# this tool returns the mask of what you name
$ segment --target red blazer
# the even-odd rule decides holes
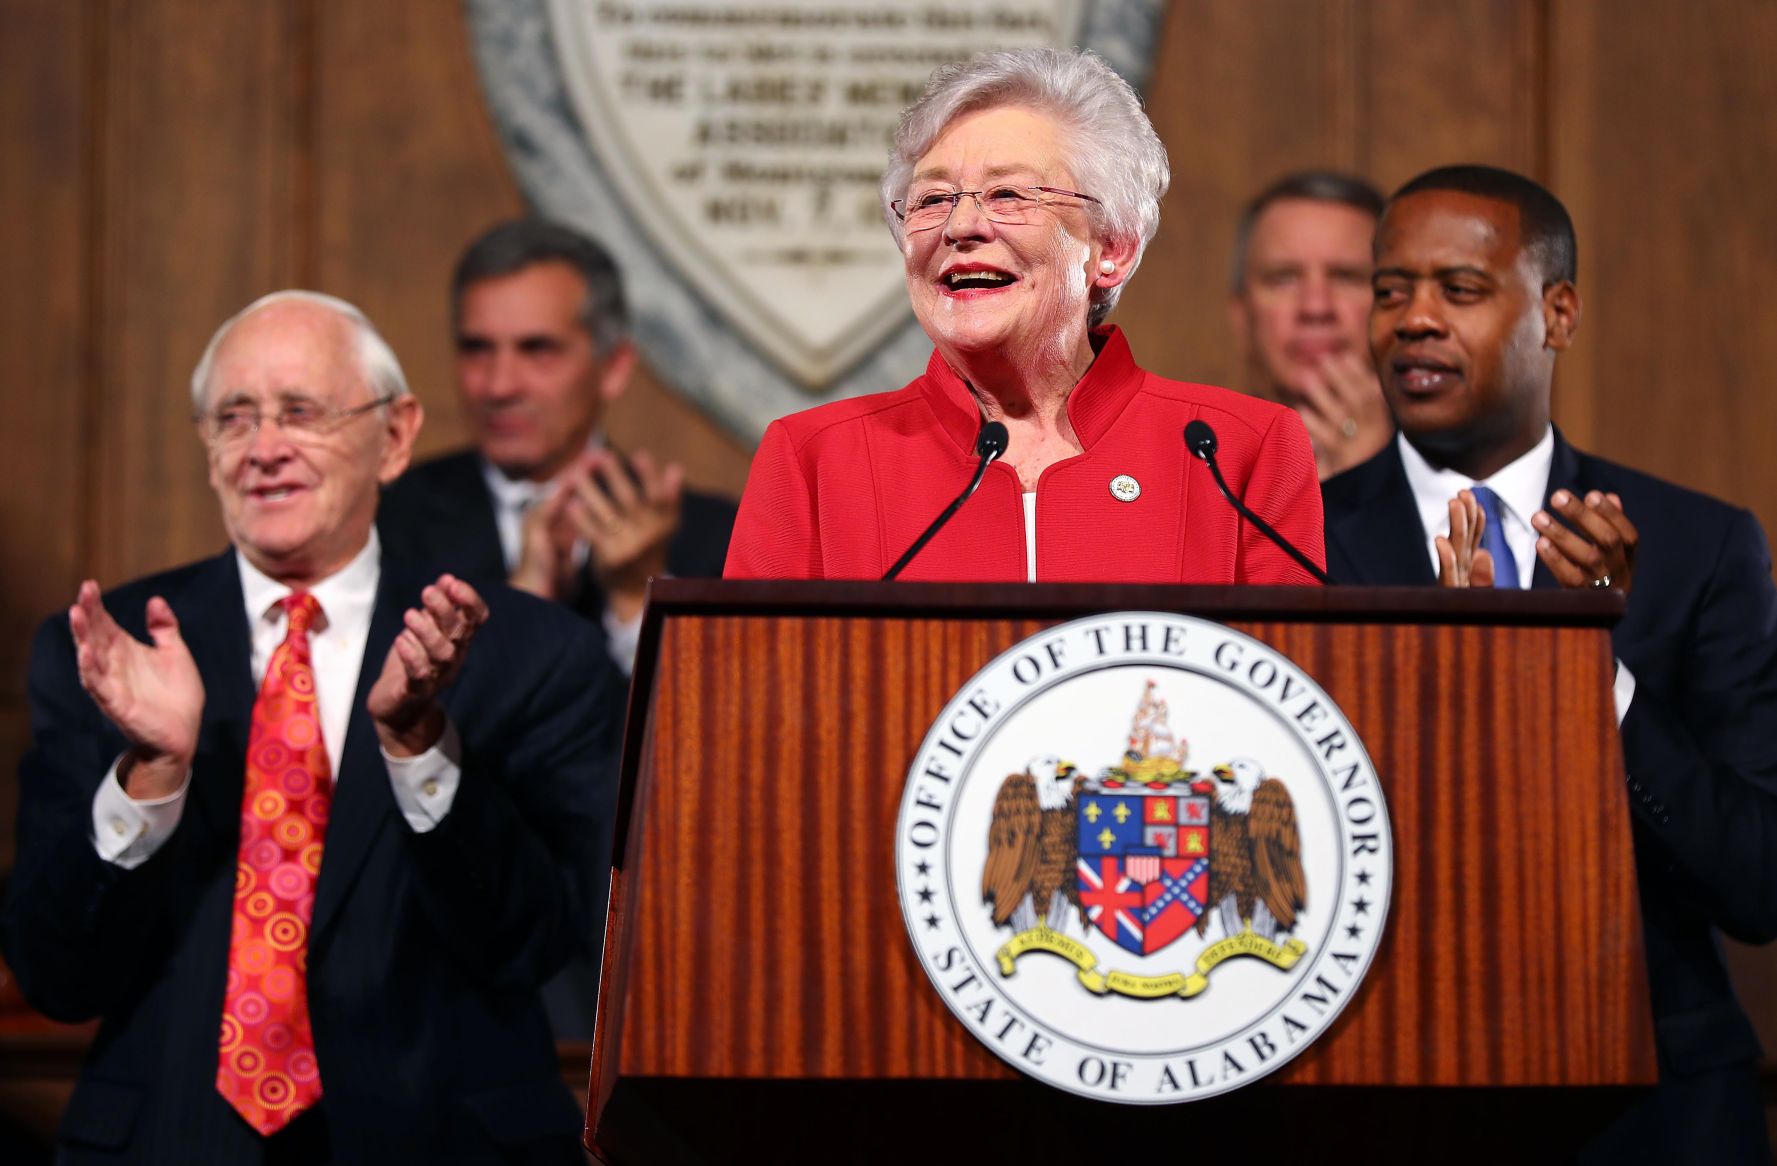
[[[1068,399],[1068,416],[1085,452],[1047,467],[1037,488],[1037,580],[1050,581],[1310,584],[1314,579],[1240,517],[1219,494],[1207,466],[1190,457],[1181,436],[1188,421],[1201,417],[1217,429],[1220,465],[1234,492],[1310,558],[1324,564],[1321,496],[1308,435],[1293,410],[1214,387],[1170,381],[1141,370],[1118,328],[1106,327],[1092,333],[1099,355]],[[924,375],[899,391],[835,402],[777,420],[768,427],[751,467],[723,574],[729,578],[879,578],[967,483],[974,469],[980,409],[960,378],[934,353]],[[1017,471],[1003,462],[991,465],[978,491],[899,576],[908,581],[1023,581],[1027,579],[1024,514]],[[1110,483],[1123,474],[1136,479],[1141,493],[1130,503],[1113,496]]]

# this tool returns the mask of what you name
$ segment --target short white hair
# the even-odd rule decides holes
[[[334,296],[302,289],[285,289],[262,296],[225,321],[209,340],[192,374],[191,391],[194,411],[201,412],[206,408],[217,353],[223,341],[236,325],[259,310],[281,303],[291,302],[308,303],[334,312],[352,325],[361,372],[374,397],[393,399],[410,395],[410,389],[397,357],[366,315],[353,304]]]
[[[1071,144],[1071,171],[1086,193],[1100,199],[1101,239],[1136,243],[1135,256],[1123,281],[1111,288],[1093,286],[1090,324],[1100,324],[1109,313],[1159,227],[1160,203],[1171,182],[1168,155],[1132,87],[1093,51],[1034,48],[982,53],[967,61],[942,66],[933,72],[923,96],[902,114],[880,190],[883,212],[898,245],[903,241],[902,225],[890,204],[906,196],[915,166],[949,125],[963,115],[994,108],[1023,107],[1048,114],[1062,125]]]

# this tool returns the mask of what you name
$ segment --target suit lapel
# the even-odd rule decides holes
[[[470,453],[450,463],[447,487],[432,494],[438,531],[453,532],[448,552],[439,558],[439,565],[470,579],[505,579],[507,575],[493,501],[477,457]]]
[[[1548,501],[1557,490],[1566,489],[1578,496],[1583,496],[1588,487],[1582,479],[1581,469],[1577,453],[1556,429],[1549,479],[1544,496],[1544,509],[1553,514]],[[1539,554],[1534,563],[1531,584],[1532,589],[1558,589],[1560,585]]]
[[[1397,446],[1392,442],[1375,459],[1350,473],[1361,476],[1352,480],[1349,501],[1328,508],[1326,531],[1329,547],[1336,547],[1345,569],[1340,582],[1380,585],[1417,585],[1437,582],[1426,549],[1426,537]]]
[[[178,606],[181,634],[205,683],[204,713],[194,774],[202,770],[206,779],[192,782],[192,803],[207,833],[219,838],[238,839],[246,752],[252,708],[256,694],[251,669],[251,640],[235,554],[232,549],[205,565]]]
[[[404,610],[417,600],[418,586],[384,560],[344,745],[340,753],[334,797],[329,817],[311,927],[312,935],[320,936],[337,913],[380,832],[390,826],[397,809],[380,749],[366,706],[368,694],[380,674],[393,640],[402,628]]]

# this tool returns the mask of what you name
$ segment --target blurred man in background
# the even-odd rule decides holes
[[[385,491],[378,523],[388,548],[478,583],[499,581],[565,605],[586,619],[598,649],[586,666],[604,670],[605,716],[621,722],[650,577],[719,577],[736,509],[731,501],[685,488],[681,467],[661,464],[645,450],[618,451],[602,428],[608,407],[627,390],[637,364],[620,275],[604,248],[565,226],[531,218],[498,223],[471,243],[458,261],[451,290],[457,394],[474,446],[415,466]],[[555,1032],[563,1039],[589,1039],[596,1007],[597,948],[581,954],[544,993]],[[594,896],[599,919],[605,908],[603,883]]]
[[[1372,236],[1383,203],[1380,194],[1360,179],[1326,171],[1301,171],[1278,180],[1250,201],[1238,225],[1231,276],[1230,320],[1247,364],[1247,389],[1297,410],[1308,428],[1321,480],[1374,456],[1394,433],[1371,360],[1367,340]]]

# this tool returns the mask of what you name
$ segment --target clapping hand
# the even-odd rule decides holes
[[[444,733],[445,716],[437,697],[459,674],[475,631],[489,618],[486,604],[469,584],[447,573],[421,591],[421,604],[404,612],[404,628],[395,638],[379,676],[368,697],[367,706],[383,749],[392,756],[415,756],[433,747]]]
[[[645,451],[637,451],[627,463],[612,451],[602,449],[588,453],[563,480],[563,492],[572,492],[563,515],[577,536],[588,544],[593,570],[605,594],[611,613],[621,620],[631,620],[641,613],[648,579],[666,574],[668,545],[680,525],[684,474],[677,464],[660,465]]]
[[[1539,534],[1536,552],[1562,586],[1608,588],[1628,593],[1631,587],[1639,535],[1636,527],[1625,515],[1619,495],[1592,490],[1582,500],[1566,490],[1558,490],[1550,497],[1550,506],[1568,525],[1555,521],[1547,511],[1538,511],[1530,521]]]
[[[1439,582],[1441,586],[1453,588],[1491,588],[1495,582],[1493,556],[1481,546],[1486,520],[1484,512],[1471,490],[1465,488],[1449,501],[1450,535],[1437,537],[1435,541],[1439,560]]]
[[[1394,424],[1374,368],[1366,356],[1349,350],[1324,356],[1315,371],[1303,375],[1294,386],[1295,400],[1286,402],[1298,411],[1309,433],[1316,459],[1318,475],[1322,481],[1365,461],[1380,452],[1394,434]]]
[[[147,628],[152,642],[145,644],[123,630],[101,604],[98,584],[88,579],[79,588],[76,602],[68,612],[81,685],[132,746],[117,771],[126,794],[141,800],[173,795],[183,784],[196,751],[205,698],[204,684],[169,604],[158,595],[146,605]]]

